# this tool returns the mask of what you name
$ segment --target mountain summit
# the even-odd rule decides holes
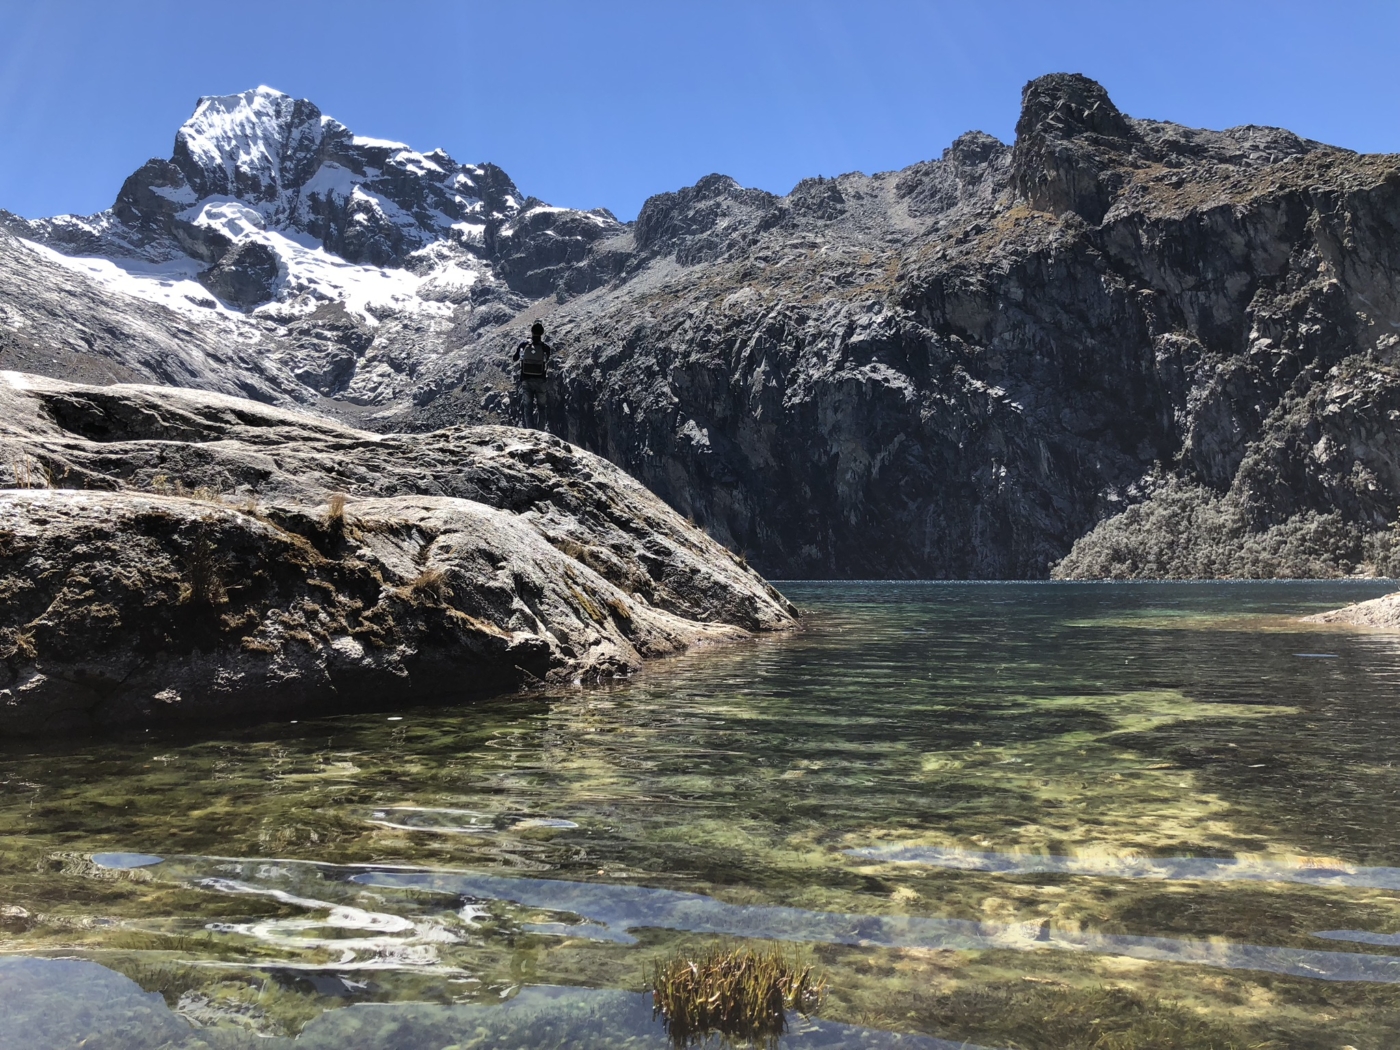
[[[490,164],[460,164],[440,149],[424,154],[401,143],[358,136],[314,105],[265,86],[237,94],[201,98],[192,117],[179,128],[170,160],[152,159],[125,181],[111,210],[88,217],[68,217],[26,224],[20,231],[59,251],[161,264],[161,273],[193,276],[224,305],[248,311],[273,301],[286,307],[279,314],[308,312],[321,302],[345,301],[362,312],[377,304],[372,292],[356,295],[380,275],[357,272],[353,267],[406,270],[428,277],[439,301],[483,278],[506,274],[527,288],[549,282],[550,271],[592,241],[622,228],[609,213],[550,208],[521,194],[504,171]],[[418,283],[397,279],[394,293],[402,306],[414,298]],[[516,221],[529,219],[523,246],[515,242]],[[506,257],[524,265],[500,266]]]

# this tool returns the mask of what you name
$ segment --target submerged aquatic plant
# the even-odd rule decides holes
[[[746,947],[716,947],[693,959],[682,953],[656,965],[652,977],[654,1013],[662,1016],[667,1033],[676,1047],[695,1046],[717,1033],[727,1041],[738,1041],[774,1047],[786,1027],[787,1010],[810,1013],[820,1006],[826,994],[826,979],[813,976],[812,967],[777,949],[758,951]]]

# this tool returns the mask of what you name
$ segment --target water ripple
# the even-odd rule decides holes
[[[606,940],[621,940],[624,932],[650,927],[743,937],[881,947],[962,950],[1058,950],[1096,953],[1154,961],[1261,971],[1320,980],[1400,983],[1400,958],[1384,956],[1209,941],[1057,931],[1045,924],[994,924],[955,919],[827,913],[782,906],[731,905],[700,894],[652,888],[458,873],[370,870],[351,876],[351,882],[376,887],[434,891],[577,914],[585,923],[562,927],[570,936],[596,938],[599,924],[606,929]]]
[[[1333,859],[1303,858],[1291,861],[1173,857],[1066,856],[972,851],[953,848],[909,846],[884,846],[844,850],[847,855],[886,862],[1003,874],[1050,873],[1176,881],[1242,881],[1285,882],[1332,888],[1363,888],[1400,890],[1400,868],[1357,866]]]

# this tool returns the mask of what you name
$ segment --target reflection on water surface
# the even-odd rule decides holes
[[[1400,835],[1395,704],[1400,638],[1298,624],[1297,615],[1385,592],[1384,583],[1311,584],[789,585],[810,626],[802,634],[678,657],[609,690],[570,691],[466,708],[405,711],[221,731],[206,741],[143,732],[114,741],[8,746],[0,779],[0,1046],[294,1046],[667,1046],[643,990],[649,964],[680,949],[748,937],[801,944],[832,987],[820,1018],[795,1019],[784,1046],[1387,1047],[1400,1019]]]

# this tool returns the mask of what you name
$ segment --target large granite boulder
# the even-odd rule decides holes
[[[607,462],[546,435],[507,428],[470,428],[408,437],[382,436],[224,396],[177,389],[131,386],[90,387],[0,372],[0,730],[34,734],[109,725],[468,699],[546,681],[597,679],[633,671],[644,657],[794,625],[793,607],[744,565]]]

